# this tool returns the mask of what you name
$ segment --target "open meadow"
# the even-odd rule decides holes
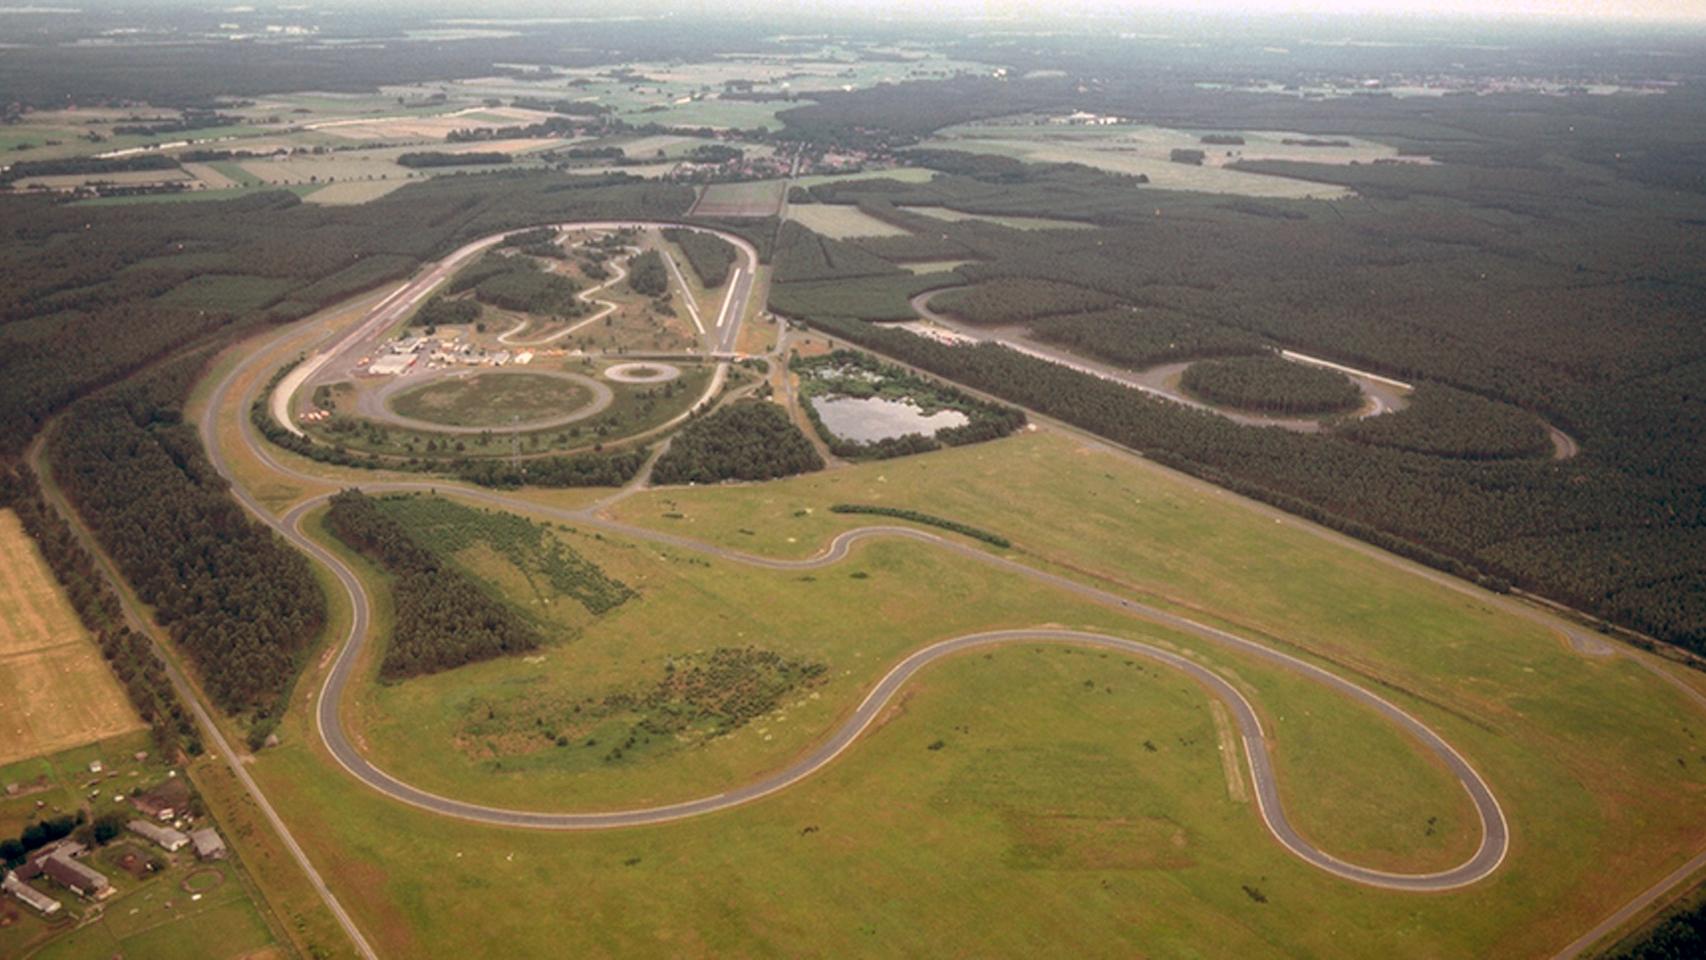
[[[457,918],[474,912],[515,932],[516,954],[838,954],[844,951],[908,953],[949,935],[975,953],[1040,942],[1081,955],[1191,956],[1206,936],[1251,954],[1544,956],[1580,925],[1685,858],[1701,825],[1676,816],[1706,793],[1698,766],[1676,752],[1694,721],[1675,690],[1627,659],[1585,658],[1544,626],[1147,465],[1050,432],[752,487],[659,490],[623,502],[620,515],[638,523],[763,554],[807,556],[858,519],[828,512],[839,501],[920,509],[1010,536],[1013,556],[1250,634],[1377,688],[1459,745],[1501,798],[1516,842],[1497,875],[1467,890],[1418,899],[1337,881],[1287,856],[1264,831],[1224,764],[1214,709],[1196,686],[1150,664],[1048,645],[1018,644],[929,668],[869,734],[814,779],[735,811],[661,827],[564,836],[475,827],[394,806],[326,766],[298,710],[286,720],[286,748],[263,755],[256,771],[296,817],[323,824],[313,855],[361,884],[338,886],[368,927],[402,953],[422,939],[473,949]],[[1219,648],[1059,596],[923,545],[878,542],[814,573],[770,573],[589,529],[556,529],[556,535],[639,595],[599,618],[558,610],[492,549],[466,548],[455,560],[517,606],[555,625],[552,643],[536,654],[350,692],[361,742],[381,766],[440,793],[537,809],[602,809],[713,793],[780,765],[825,733],[885,666],[920,643],[983,626],[1059,623],[1142,637],[1183,650],[1247,690],[1271,736],[1286,810],[1301,831],[1337,855],[1394,869],[1435,868],[1461,859],[1476,830],[1461,794],[1406,738],[1321,687]],[[760,715],[711,739],[677,730],[608,759],[610,743],[645,720],[606,709],[612,694],[641,692],[715,647],[748,645],[828,668],[816,685],[791,689]],[[1001,492],[1043,473],[1055,478],[1024,516],[1003,508]],[[598,922],[595,937],[541,922],[559,898]],[[528,883],[548,891],[522,907],[495,890]],[[710,901],[690,892],[733,869]]]

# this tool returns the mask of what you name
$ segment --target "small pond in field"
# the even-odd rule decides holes
[[[846,440],[867,443],[914,434],[932,436],[941,429],[966,425],[968,417],[958,410],[942,409],[928,413],[911,401],[874,397],[813,397],[810,402],[825,426],[831,433]]]

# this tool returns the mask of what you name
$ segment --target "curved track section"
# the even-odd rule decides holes
[[[316,704],[316,722],[327,749],[350,774],[386,796],[436,813],[495,825],[562,830],[619,828],[661,823],[710,813],[749,803],[807,778],[823,768],[860,737],[898,690],[922,669],[943,658],[968,649],[1021,641],[1072,643],[1121,651],[1183,671],[1228,705],[1238,723],[1262,821],[1278,842],[1300,859],[1347,880],[1388,889],[1417,892],[1444,891],[1473,884],[1497,870],[1509,849],[1509,829],[1502,809],[1485,780],[1460,753],[1419,719],[1368,689],[1299,658],[1229,632],[936,534],[896,525],[868,527],[839,534],[821,554],[801,561],[766,558],[609,520],[591,511],[546,508],[486,490],[423,482],[381,482],[363,485],[373,492],[443,490],[471,500],[528,511],[722,559],[778,570],[810,569],[838,563],[861,541],[892,537],[922,542],[1166,628],[1190,635],[1308,677],[1361,704],[1399,728],[1439,759],[1465,790],[1479,818],[1481,841],[1471,858],[1448,870],[1422,874],[1389,873],[1349,863],[1320,849],[1293,829],[1281,804],[1272,760],[1256,710],[1233,685],[1189,658],[1137,640],[1058,628],[1038,628],[980,633],[939,641],[904,658],[870,691],[851,717],[816,747],[775,774],[715,795],[663,806],[596,812],[547,812],[490,807],[440,796],[407,784],[376,767],[355,749],[344,728],[341,706],[369,632],[370,602],[359,580],[346,564],[306,535],[300,521],[327,496],[309,499],[277,518],[234,480],[231,491],[250,511],[332,572],[348,595],[354,614],[348,636],[337,652]],[[284,466],[269,455],[244,417],[237,425],[248,451],[277,472],[316,482],[325,481]],[[210,416],[200,428],[210,458],[222,475],[232,479]],[[214,388],[209,409],[220,410],[234,378],[254,361],[237,364]]]
[[[566,371],[522,367],[493,370],[448,370],[439,374],[398,378],[374,391],[363,395],[357,405],[357,413],[363,418],[374,422],[425,432],[454,435],[505,434],[513,432],[545,430],[568,425],[593,416],[608,408],[614,400],[614,393],[607,385],[590,377]],[[569,412],[537,420],[506,424],[465,426],[440,423],[407,416],[396,411],[390,403],[397,394],[443,383],[450,380],[514,375],[537,376],[565,380],[590,392],[590,399]]]

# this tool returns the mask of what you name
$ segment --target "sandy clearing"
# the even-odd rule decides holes
[[[334,183],[308,194],[304,199],[308,202],[327,205],[351,205],[365,203],[385,195],[405,185],[408,181],[397,179],[376,181],[349,181]]]

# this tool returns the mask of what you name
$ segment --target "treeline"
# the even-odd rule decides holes
[[[201,449],[195,429],[183,421],[177,403],[205,359],[197,356],[144,383],[126,386],[76,404],[50,436],[47,451],[57,481],[130,584],[194,666],[203,687],[216,705],[233,714],[250,714],[259,725],[277,716],[304,654],[326,619],[325,597],[302,556],[244,514]]]
[[[851,244],[819,235],[793,221],[782,224],[773,258],[774,270],[773,279],[777,284],[893,274],[902,272],[899,268]]]
[[[466,460],[452,468],[458,478],[478,485],[502,489],[513,489],[524,485],[555,488],[584,487],[620,487],[633,478],[644,464],[647,454],[645,447],[611,453],[592,453],[573,456],[536,458],[512,462],[507,460]]]
[[[478,321],[483,314],[478,302],[468,299],[451,299],[441,296],[434,296],[423,304],[412,316],[409,321],[410,326],[438,327],[440,326],[469,324]]]
[[[1272,346],[1256,334],[1220,323],[1162,308],[1123,307],[1112,310],[1048,317],[1031,323],[1028,328],[1031,337],[1119,366],[1135,370],[1179,360],[1255,354]]]
[[[151,137],[166,134],[177,133],[223,126],[235,126],[247,123],[242,116],[223,114],[211,111],[186,110],[181,118],[171,120],[146,123],[116,124],[112,129],[114,135]]]
[[[1209,402],[1239,409],[1286,415],[1325,414],[1353,410],[1362,403],[1362,392],[1346,375],[1329,369],[1290,362],[1272,354],[1254,355],[1199,361],[1186,368],[1180,382],[1185,390]]]
[[[663,230],[664,237],[680,247],[705,289],[713,289],[719,287],[727,280],[729,272],[738,254],[733,246],[718,236],[700,231],[675,228]]]
[[[1612,952],[1605,955],[1608,960],[1695,960],[1706,955],[1706,900],[1702,900],[1690,908],[1673,913],[1659,922],[1633,943],[1621,944]]]
[[[634,292],[649,297],[658,297],[667,294],[669,287],[669,276],[661,254],[655,250],[649,250],[635,256],[629,262],[627,283]]]
[[[479,260],[462,269],[447,286],[448,293],[472,292],[479,301],[502,309],[543,315],[572,316],[584,311],[585,306],[574,297],[580,288],[575,282],[563,276],[545,271],[529,256],[488,252]]]
[[[831,512],[843,514],[863,514],[887,516],[936,527],[958,533],[990,544],[1002,549],[1011,548],[1011,541],[1004,537],[979,528],[930,514],[908,509],[845,503],[838,503],[830,507]]]
[[[361,492],[351,488],[332,497],[326,519],[328,529],[342,541],[371,559],[393,576],[394,626],[380,663],[380,678],[396,680],[442,671],[473,662],[535,649],[541,645],[540,635],[502,603],[489,595],[477,582],[414,541],[408,532]]]
[[[85,628],[91,632],[140,719],[147,724],[160,751],[169,757],[181,750],[193,757],[203,750],[195,723],[170,681],[150,639],[127,627],[120,599],[65,519],[45,501],[36,475],[22,462],[0,473],[0,507],[11,509],[35,542]]]
[[[659,484],[714,483],[729,480],[766,480],[823,469],[824,461],[784,410],[776,404],[759,401],[741,401],[695,419],[675,435],[667,452],[654,464],[653,479]]]
[[[1025,322],[1048,316],[1099,311],[1113,307],[1118,300],[1104,293],[1055,281],[1002,279],[944,291],[931,298],[932,309],[978,324],[997,325]]]
[[[37,160],[23,160],[15,162],[0,173],[0,183],[9,183],[33,177],[64,175],[95,175],[126,172],[180,170],[181,164],[171,156],[159,153],[141,153],[117,158],[77,157]]]
[[[559,241],[558,231],[553,227],[542,227],[536,229],[519,231],[508,236],[499,243],[500,247],[517,249],[527,255],[549,259],[566,260],[568,255]]]
[[[1527,411],[1441,384],[1425,382],[1418,384],[1406,407],[1396,412],[1357,420],[1338,428],[1337,433],[1352,440],[1440,456],[1480,460],[1545,456],[1553,450],[1544,425]]]
[[[402,166],[413,168],[434,168],[460,166],[489,165],[502,165],[511,163],[513,159],[510,154],[499,151],[453,153],[438,151],[407,152],[398,156],[395,162]]]

